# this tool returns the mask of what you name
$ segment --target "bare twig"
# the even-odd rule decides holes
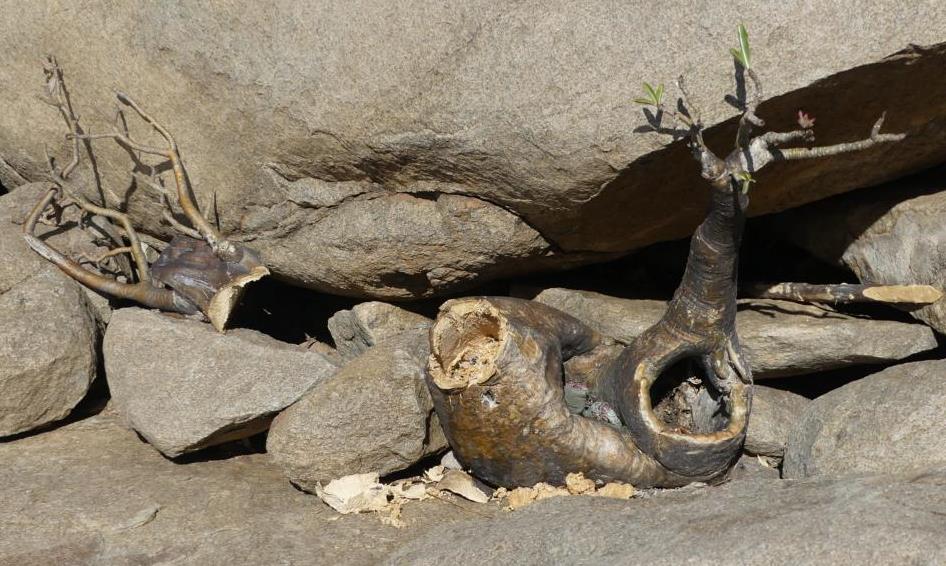
[[[742,295],[747,298],[778,299],[804,303],[812,302],[833,304],[868,303],[923,305],[935,303],[942,298],[943,294],[938,288],[927,285],[838,284],[830,284],[820,285],[792,282],[786,282],[775,284],[759,283],[746,286]]]

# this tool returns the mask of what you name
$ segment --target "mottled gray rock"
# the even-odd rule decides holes
[[[816,481],[743,480],[717,487],[671,492],[650,498],[621,501],[589,497],[560,497],[548,499],[498,519],[463,521],[424,535],[395,552],[385,563],[393,565],[480,564],[544,565],[549,564],[643,564],[656,566],[686,564],[763,565],[780,564],[826,565],[847,564],[938,564],[946,561],[946,539],[943,535],[943,517],[946,512],[946,468],[919,474]]]
[[[935,335],[924,325],[853,317],[821,307],[774,300],[741,301],[736,321],[738,334],[749,355],[754,377],[764,378],[806,374],[855,365],[881,363],[902,359],[938,347]],[[629,343],[663,316],[666,302],[620,299],[596,293],[555,288],[542,291],[535,299],[572,315],[595,329],[624,343]]]
[[[356,357],[378,343],[409,331],[428,329],[432,323],[430,319],[387,303],[373,301],[359,304],[349,310],[343,310],[336,313],[328,320],[328,327],[338,352],[343,357],[348,359]]]
[[[781,458],[791,431],[800,418],[802,413],[811,401],[803,396],[787,391],[759,385],[754,385],[753,390],[751,414],[744,447],[745,451],[751,454]]]
[[[318,383],[335,372],[337,367],[322,354],[284,343],[252,330],[234,329],[224,334],[215,331],[209,324],[136,308],[115,311],[106,332],[104,344],[105,370],[114,405],[130,425],[162,453],[171,457],[230,440],[248,437],[266,429],[274,415],[297,400]]]
[[[940,168],[928,174],[815,204],[775,219],[770,225],[784,237],[826,261],[843,264],[851,269],[862,282],[889,284],[930,284],[946,292],[946,207],[946,193],[943,182],[945,170]],[[911,311],[911,315],[946,334],[946,298],[933,304]]]
[[[97,329],[85,294],[81,287],[29,249],[21,235],[21,225],[26,213],[34,204],[44,186],[38,184],[24,186],[0,199],[0,437],[30,430],[65,417],[86,394],[96,374],[98,356],[96,352]],[[51,237],[62,249],[75,250],[75,234],[56,234]],[[52,230],[41,226],[37,232],[45,236]]]
[[[370,349],[346,365],[334,376],[321,382],[299,401],[280,414],[274,421],[267,438],[267,450],[294,484],[312,492],[317,483],[356,473],[378,472],[382,475],[405,469],[422,458],[445,448],[446,442],[435,414],[424,377],[429,347],[426,332],[413,332],[387,341]]]
[[[402,509],[403,530],[383,525],[376,515],[341,516],[313,497],[293,488],[263,453],[179,464],[167,460],[113,420],[98,416],[40,435],[0,445],[0,565],[68,564],[74,566],[150,564],[199,565],[242,564],[312,564],[361,565],[378,563],[398,546],[428,530],[459,520],[500,514],[498,506],[483,505],[470,509],[436,499],[411,503]]]
[[[887,129],[910,134],[903,143],[836,158],[783,164],[760,177],[753,214],[776,211],[891,178],[943,161],[946,46],[909,48],[943,42],[946,17],[939,0],[913,2],[908,13],[894,0],[873,2],[869,11],[845,5],[794,0],[778,3],[705,3],[691,10],[669,10],[660,3],[477,0],[458,4],[419,0],[397,5],[379,0],[315,3],[287,0],[275,11],[265,4],[130,3],[108,0],[75,11],[73,0],[50,0],[16,5],[16,16],[0,22],[0,175],[11,184],[44,176],[43,143],[65,155],[61,117],[34,97],[40,92],[41,55],[55,52],[66,72],[73,100],[89,131],[111,128],[116,87],[131,94],[176,135],[200,203],[215,202],[224,231],[250,238],[277,275],[322,290],[365,297],[406,299],[454,291],[479,280],[612,257],[647,244],[688,235],[706,210],[697,168],[681,142],[665,149],[656,135],[638,131],[647,121],[632,100],[644,80],[669,85],[684,71],[707,126],[722,124],[737,112],[723,98],[735,90],[731,56],[737,22],[748,23],[757,68],[770,98],[758,110],[773,128],[791,129],[798,107],[817,115],[819,142],[830,144],[864,137],[881,111],[888,110]],[[94,144],[104,192],[113,204],[128,197],[132,218],[162,233],[159,198],[148,191],[129,190],[132,156],[111,142]],[[732,123],[706,132],[711,147],[732,147]],[[130,117],[131,132],[144,140],[154,133]]]
[[[890,473],[918,469],[946,463],[946,360],[916,362],[892,367],[862,379],[849,383],[814,400],[808,407],[791,432],[783,464],[783,477],[834,476],[865,473]]]
[[[96,324],[90,313],[83,293],[76,284],[56,271],[44,269],[0,295],[0,408],[0,437],[30,430],[65,417],[86,394],[96,374]]]

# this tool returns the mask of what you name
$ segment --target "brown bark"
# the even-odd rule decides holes
[[[629,434],[602,421],[571,413],[566,406],[563,390],[563,361],[599,352],[612,356],[621,350],[573,317],[545,305],[520,299],[481,297],[455,300],[445,303],[431,332],[432,353],[429,362],[428,383],[441,424],[458,460],[482,479],[501,486],[531,486],[538,482],[562,483],[567,473],[580,471],[592,479],[625,481],[638,486],[678,486],[691,482],[694,478],[677,474],[641,452]],[[589,373],[582,376],[593,389],[595,374]]]

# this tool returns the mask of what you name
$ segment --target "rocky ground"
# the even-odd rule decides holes
[[[447,490],[399,507],[396,527],[380,512],[340,515],[313,494],[335,478],[372,471],[387,479],[412,478],[438,463],[447,449],[424,379],[433,302],[409,309],[382,302],[362,302],[318,317],[305,308],[295,316],[266,308],[269,301],[296,293],[270,282],[244,303],[246,326],[219,335],[205,323],[103,300],[34,258],[15,231],[38,188],[26,185],[0,198],[5,257],[23,267],[3,273],[3,386],[5,400],[0,448],[0,564],[218,564],[231,563],[340,564],[547,563],[748,564],[775,563],[935,563],[946,560],[946,387],[946,363],[931,309],[909,313],[886,307],[836,307],[756,299],[742,300],[736,322],[758,378],[743,456],[723,485],[637,491],[629,500],[574,496],[554,497],[509,512],[506,499],[477,503]],[[529,297],[569,313],[622,344],[630,342],[663,314],[665,299],[624,298],[613,292],[616,283],[633,286],[642,261],[657,269],[676,254],[675,244],[659,249],[660,262],[648,251],[601,268],[510,281],[502,293]],[[783,274],[785,268],[750,244],[744,271]],[[928,241],[899,260],[915,263],[944,244],[938,231],[925,230]],[[783,215],[749,225],[750,236],[780,238]],[[798,259],[790,269],[818,278],[837,275],[831,266]],[[73,252],[89,245],[79,230],[48,235]],[[929,218],[904,202],[890,210],[898,225]],[[274,315],[299,332],[295,341],[267,336]],[[898,186],[923,184],[924,196],[943,178],[934,170]],[[828,203],[790,214],[828,214],[835,205]],[[588,291],[551,286],[556,282],[574,287],[575,280],[587,282]],[[858,263],[880,270],[896,259],[888,255],[882,263]],[[857,240],[860,250],[870,245],[869,230]]]
[[[740,265],[740,282],[925,284],[946,291],[946,74],[946,12],[938,2],[918,2],[908,19],[897,2],[875,2],[871,13],[792,1],[775,6],[706,7],[697,22],[643,5],[590,10],[564,2],[469,2],[458,8],[421,0],[408,12],[362,0],[319,11],[292,0],[273,14],[250,3],[240,9],[157,4],[135,10],[116,0],[84,10],[53,0],[0,22],[0,142],[0,565],[291,564],[942,564],[946,555],[946,298],[927,305],[832,305],[740,298],[736,326],[756,379],[746,441],[729,475],[718,484],[659,490],[575,483],[506,494],[464,473],[453,456],[428,390],[429,329],[444,299],[472,294],[516,296],[559,308],[621,346],[629,344],[662,316],[686,265],[687,236],[705,210],[696,167],[680,143],[665,146],[638,130],[644,119],[629,103],[640,77],[668,83],[685,69],[703,107],[709,145],[731,143],[735,112],[718,94],[732,89],[730,65],[706,66],[730,46],[732,21],[749,20],[768,90],[758,112],[776,129],[787,129],[801,106],[817,116],[819,144],[859,138],[885,109],[890,130],[907,133],[906,140],[849,157],[771,167],[756,180]],[[66,156],[61,119],[37,100],[40,56],[57,49],[85,125],[102,131],[113,87],[124,84],[177,134],[198,201],[235,240],[258,249],[274,276],[251,285],[226,334],[197,319],[150,310],[89,291],[34,253],[21,236],[24,219],[47,188],[43,144]],[[103,148],[74,175],[92,198],[125,209],[155,250],[170,238],[160,199],[129,180],[142,164],[117,145]],[[73,258],[99,256],[115,228],[102,218],[65,209],[57,226],[39,224],[36,236]],[[343,502],[363,512],[342,514],[330,482],[355,475],[364,488]],[[113,277],[130,277],[129,263],[121,258],[85,267]]]

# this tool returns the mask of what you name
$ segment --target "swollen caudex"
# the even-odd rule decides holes
[[[495,361],[500,351],[505,333],[505,320],[495,308],[485,301],[455,303],[451,302],[444,305],[445,315],[440,317],[432,329],[432,354],[429,370],[434,383],[443,390],[457,389],[486,383],[496,374]]]

